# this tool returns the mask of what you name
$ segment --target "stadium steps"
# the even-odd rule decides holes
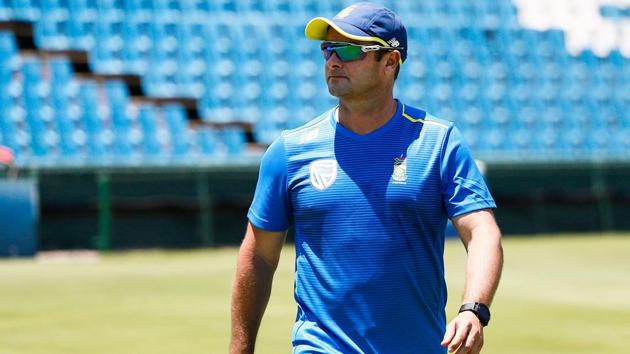
[[[140,76],[132,74],[101,74],[90,72],[89,73],[83,72],[77,72],[75,69],[75,77],[79,80],[92,80],[96,82],[103,83],[109,81],[120,81],[124,82],[132,96],[145,96],[142,88],[142,81]]]
[[[16,38],[18,44],[18,48],[23,49],[36,49],[34,41],[33,25],[29,22],[25,21],[0,21],[0,30],[7,30],[13,32]]]
[[[186,112],[188,123],[193,130],[211,129],[220,131],[238,129],[246,135],[247,149],[253,151],[262,151],[267,145],[257,143],[254,134],[254,128],[251,123],[242,121],[220,122],[202,117],[199,112],[197,99],[188,97],[156,97],[146,95],[143,89],[142,76],[134,74],[102,74],[93,72],[90,66],[89,55],[87,51],[71,49],[62,50],[56,49],[42,49],[37,47],[34,40],[34,31],[32,22],[16,20],[18,21],[0,21],[0,29],[9,30],[15,35],[20,55],[37,57],[44,60],[56,57],[64,57],[70,60],[77,81],[92,81],[102,84],[108,81],[120,80],[125,83],[131,96],[131,103],[138,105],[150,105],[156,107],[163,107],[168,105],[177,104],[183,106]]]
[[[99,83],[115,80],[121,80],[125,83],[134,101],[161,106],[168,104],[180,104],[186,108],[187,117],[189,121],[200,121],[201,119],[197,106],[197,100],[193,98],[183,97],[153,97],[145,95],[142,87],[142,79],[139,75],[131,74],[102,74],[93,72],[90,67],[89,62],[89,55],[86,51],[80,50],[39,49],[35,44],[34,39],[33,23],[25,21],[0,21],[0,29],[12,31],[16,38],[20,55],[27,56],[34,56],[44,60],[55,57],[67,57],[71,62],[75,77],[79,80],[92,80]],[[213,125],[220,128],[221,125]],[[242,127],[248,128],[247,124]]]
[[[128,86],[121,75],[97,75],[80,69],[81,65],[71,63],[68,51],[27,49],[20,48],[13,32],[4,30],[13,38],[13,45],[7,42],[6,53],[12,53],[14,65],[9,57],[5,64],[14,67],[5,71],[7,82],[3,82],[3,89],[12,89],[24,87],[24,91],[8,97],[2,105],[3,109],[21,106],[27,111],[3,122],[1,143],[8,143],[17,152],[20,166],[52,166],[61,163],[74,166],[89,161],[98,165],[115,163],[132,164],[138,163],[159,164],[181,160],[181,155],[191,153],[194,161],[213,163],[213,159],[254,156],[260,152],[255,146],[248,146],[243,127],[232,125],[216,129],[217,125],[191,124],[186,108],[195,109],[195,100],[186,98],[181,105],[178,98],[155,98],[143,96],[132,96]],[[95,100],[90,104],[78,103],[82,113],[78,116],[71,112],[79,99],[73,91],[78,85],[79,89],[88,84],[95,88]],[[155,120],[138,137],[138,111],[145,112],[147,108],[155,112],[141,119]],[[86,64],[87,53],[77,51],[73,57]],[[136,77],[136,87],[141,87],[140,77]],[[69,90],[67,96],[59,90]],[[14,141],[18,135],[22,137],[19,141]],[[83,117],[92,114],[94,119]],[[77,139],[77,134],[84,136]]]

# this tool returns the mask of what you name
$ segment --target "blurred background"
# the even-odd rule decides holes
[[[189,249],[190,256],[150,254],[143,262],[148,274],[137,270],[137,257],[106,253],[101,265],[118,275],[131,270],[129,284],[121,287],[120,294],[155,275],[147,270],[191,278],[188,287],[203,277],[183,271],[205,266],[202,259],[215,259],[212,267],[226,278],[195,293],[217,295],[219,346],[224,349],[229,280],[235,250],[216,249],[240,243],[263,151],[282,131],[302,125],[337,103],[327,92],[318,44],[303,37],[304,26],[313,16],[332,16],[352,1],[291,0],[5,0],[0,3],[0,257],[50,255],[59,250]],[[456,123],[485,170],[487,182],[499,206],[495,214],[510,247],[531,252],[543,271],[564,265],[569,273],[582,263],[546,263],[538,256],[546,251],[552,258],[572,247],[578,253],[611,242],[594,257],[590,270],[630,271],[628,263],[608,255],[630,249],[627,234],[630,222],[630,0],[391,0],[378,2],[399,13],[409,33],[409,55],[398,80],[395,95],[404,102]],[[50,273],[41,272],[41,263],[0,261],[0,271],[13,281],[6,286],[16,304],[24,293],[52,291],[29,286],[44,283]],[[287,341],[294,309],[289,293],[275,297],[289,304],[279,342],[270,341],[269,349]],[[591,296],[630,294],[615,278],[594,278],[592,282],[611,280]],[[596,353],[604,342],[568,341],[576,345],[565,352]],[[552,302],[585,290],[570,285],[553,292]],[[508,275],[506,287],[518,295],[532,290]],[[576,306],[604,306],[586,295],[571,302]],[[613,231],[625,236],[592,243],[590,237]],[[67,282],[82,278],[84,267],[67,268]],[[512,340],[522,345],[545,334],[544,328],[528,337]],[[123,344],[121,352],[161,352]],[[624,307],[625,319],[630,320],[628,305],[605,296],[609,304]],[[190,348],[161,346],[162,352],[197,352]],[[100,256],[89,252],[77,257],[82,265]],[[513,273],[531,277],[517,272],[532,266],[526,256]],[[564,278],[559,275],[544,286],[548,290]],[[513,320],[537,310],[525,307]],[[507,345],[494,352],[519,352]],[[526,350],[522,353],[564,351],[551,347],[546,351]],[[614,262],[598,268],[596,260]],[[286,276],[292,276],[289,254]],[[188,308],[190,314],[210,309]]]
[[[256,178],[258,161],[266,146],[285,129],[296,128],[336,104],[326,90],[318,44],[303,37],[305,22],[317,15],[332,16],[351,1],[273,0],[18,0],[0,2],[0,140],[10,185],[21,185],[34,206],[34,248],[24,251],[83,248],[188,247],[238,243]],[[630,230],[630,163],[630,0],[566,1],[402,0],[383,3],[401,15],[409,34],[409,59],[403,66],[395,94],[400,100],[457,123],[477,157],[487,166],[487,178],[499,206],[498,220],[505,233],[617,230]],[[34,184],[30,193],[24,183]]]

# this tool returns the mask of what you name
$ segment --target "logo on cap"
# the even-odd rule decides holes
[[[393,47],[398,47],[400,44],[398,40],[395,37],[391,39],[386,42],[388,43]]]
[[[335,17],[339,19],[342,19],[347,17],[357,6],[356,4],[354,5],[352,5],[340,11]]]

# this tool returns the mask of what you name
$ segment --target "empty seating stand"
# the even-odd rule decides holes
[[[176,163],[188,158],[206,161],[249,155],[245,127],[252,127],[250,138],[266,146],[284,130],[299,126],[336,103],[328,94],[322,72],[323,62],[317,44],[304,38],[304,26],[312,16],[330,16],[353,1],[279,0],[157,0],[151,1],[25,0],[0,2],[0,20],[33,21],[36,46],[43,49],[77,49],[89,52],[89,67],[97,74],[137,74],[142,78],[142,90],[150,97],[186,97],[194,99],[203,124],[190,124],[186,117],[187,106],[136,102],[122,82],[91,81],[76,77],[68,61],[58,57],[40,61],[20,54],[10,32],[0,32],[0,87],[6,95],[1,98],[1,142],[17,151],[18,161],[77,161],[107,163]],[[617,50],[602,58],[588,50],[574,57],[565,48],[565,34],[560,30],[537,31],[520,27],[515,6],[509,1],[464,0],[438,1],[389,0],[383,3],[401,14],[409,33],[409,57],[397,82],[396,97],[460,125],[476,154],[488,161],[630,159],[630,59]],[[625,12],[610,6],[602,9],[602,16],[613,19],[624,18]]]

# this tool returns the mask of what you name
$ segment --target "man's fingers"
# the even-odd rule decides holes
[[[467,347],[472,349],[477,342],[481,339],[482,335],[482,330],[481,328],[477,328],[474,326],[472,326],[465,344]]]
[[[470,324],[468,324],[464,326],[458,326],[455,335],[453,339],[450,343],[448,348],[450,353],[451,352],[456,352],[454,351],[459,348],[464,350],[465,346],[461,344],[466,342],[465,341],[467,337],[470,330]],[[460,354],[459,350],[456,354]],[[461,353],[465,353],[465,351],[462,351]]]
[[[456,350],[455,354],[479,354],[483,345],[483,328],[475,326],[471,324],[467,324],[464,326],[460,325],[454,339],[452,341],[449,346],[449,351],[453,352]]]
[[[484,343],[483,334],[477,339],[470,353],[471,354],[478,354],[480,353]]]
[[[448,346],[453,338],[454,335],[456,331],[456,322],[452,321],[448,326],[445,333],[443,340],[441,343],[442,346]]]
[[[457,354],[479,354],[482,346],[483,340],[482,329],[473,325],[471,328],[465,341],[462,345],[457,352]]]

